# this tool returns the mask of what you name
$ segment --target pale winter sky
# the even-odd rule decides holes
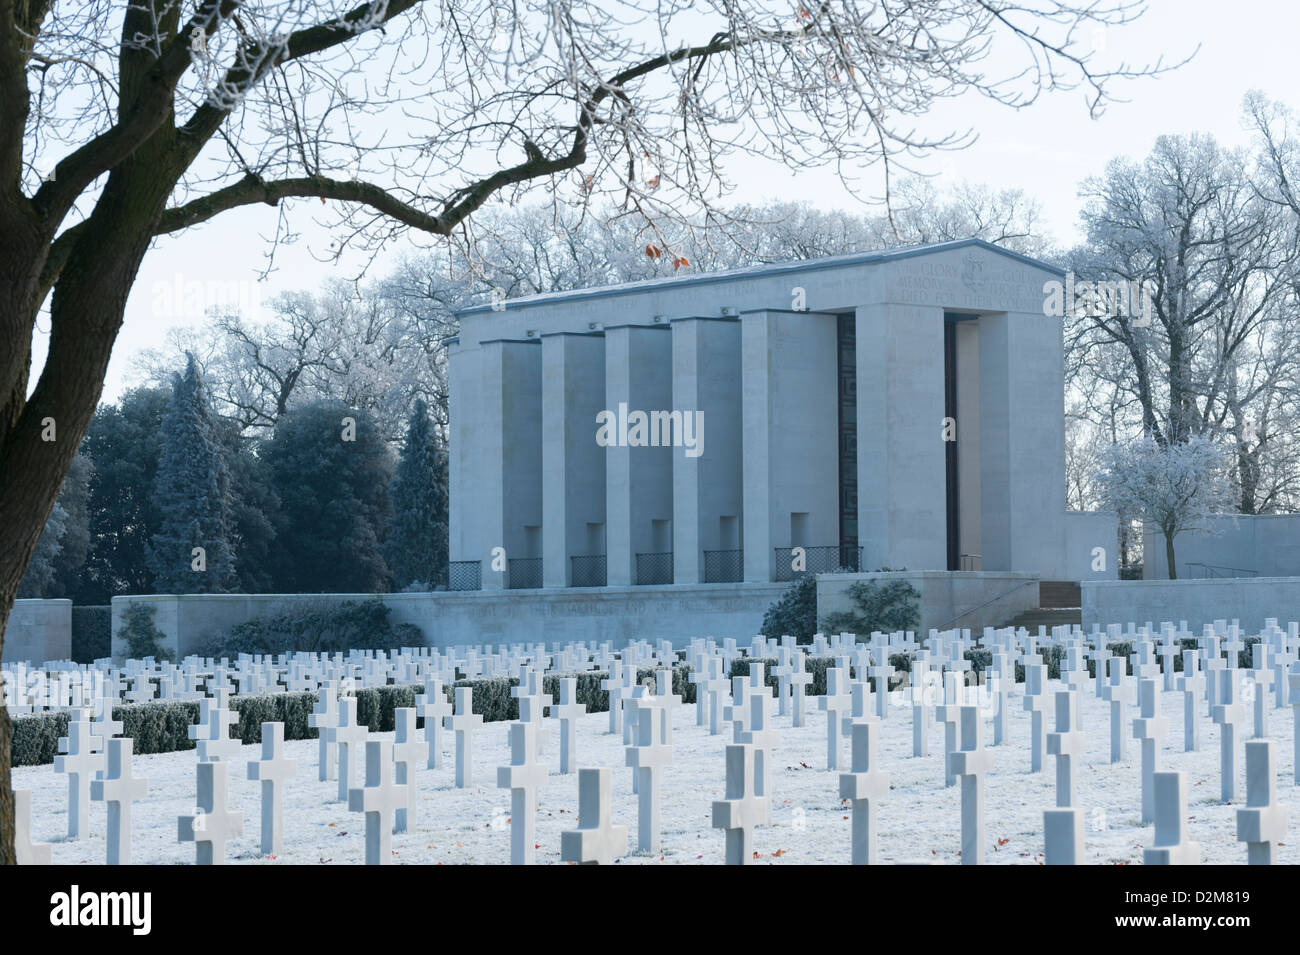
[[[961,180],[1022,189],[1041,203],[1049,232],[1063,243],[1077,239],[1078,185],[1083,178],[1101,173],[1107,160],[1117,155],[1144,156],[1160,133],[1208,132],[1227,145],[1240,145],[1249,140],[1241,121],[1241,96],[1252,88],[1300,110],[1295,78],[1295,37],[1300,31],[1300,7],[1284,0],[1156,0],[1138,23],[1092,38],[1102,62],[1151,63],[1161,55],[1173,62],[1200,48],[1190,63],[1162,78],[1134,80],[1114,89],[1129,102],[1113,104],[1099,121],[1089,120],[1082,91],[1052,95],[1019,112],[970,96],[946,103],[932,114],[933,131],[973,128],[980,140],[963,152],[939,154],[915,164],[918,169],[938,175],[940,183]],[[159,316],[152,306],[160,288],[190,282],[244,282],[247,296],[265,302],[284,290],[315,287],[337,267],[316,260],[330,239],[314,222],[321,213],[305,200],[291,206],[293,228],[302,235],[298,244],[278,249],[275,272],[266,282],[257,282],[275,225],[276,211],[261,206],[235,211],[181,235],[162,239],[147,257],[127,307],[126,320],[110,366],[104,397],[111,401],[132,383],[131,357],[143,348],[156,347],[171,324],[201,324],[202,315]],[[738,186],[737,200],[804,199],[824,207],[857,205],[826,170],[778,174],[758,160],[731,165],[730,174]],[[877,173],[869,171],[865,182],[874,183]]]

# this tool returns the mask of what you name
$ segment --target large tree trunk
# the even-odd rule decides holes
[[[65,477],[99,401],[112,348],[123,319],[126,300],[175,180],[167,143],[145,146],[110,174],[102,194],[66,262],[51,296],[51,339],[45,367],[29,401],[25,400],[26,374],[19,388],[5,395],[0,425],[0,523],[6,542],[0,550],[0,650],[17,589]],[[0,228],[0,257],[28,296],[10,299],[33,315],[40,302],[32,302],[48,248],[47,239],[21,259],[4,256],[14,243]],[[0,863],[14,864],[13,804],[10,792],[10,723],[0,715]],[[25,348],[31,337],[31,319],[0,313],[6,327],[12,324],[21,332],[10,340]],[[48,418],[53,420],[55,441],[42,440]]]
[[[1164,531],[1166,556],[1169,575],[1170,580],[1177,580],[1175,557],[1174,538],[1173,534]]]

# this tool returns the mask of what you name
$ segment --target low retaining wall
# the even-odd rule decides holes
[[[1038,575],[1018,572],[893,571],[850,574],[819,575],[817,594],[819,619],[830,613],[853,610],[847,591],[855,582],[898,579],[907,580],[921,595],[921,621],[918,633],[923,637],[932,629],[968,628],[980,632],[985,626],[999,626],[1021,613],[1039,606]]]
[[[27,662],[32,664],[71,659],[72,623],[72,601],[67,599],[18,599],[15,603],[4,631],[4,646],[0,658],[6,663]]]
[[[113,598],[113,657],[122,660],[126,647],[120,636],[125,608],[133,600],[156,606],[155,626],[166,636],[165,646],[180,659],[210,639],[227,634],[235,625],[262,614],[274,613],[298,603],[380,600],[390,608],[393,623],[411,623],[422,631],[428,646],[444,647],[490,643],[557,642],[586,641],[589,645],[609,641],[616,649],[636,640],[668,639],[680,646],[699,636],[734,637],[746,644],[759,632],[763,616],[789,585],[780,583],[731,583],[648,587],[561,588],[532,590],[336,595],[152,595]]]
[[[1085,631],[1112,623],[1133,623],[1137,624],[1186,621],[1190,630],[1198,634],[1204,625],[1218,619],[1238,619],[1248,633],[1258,633],[1267,617],[1276,617],[1283,628],[1289,620],[1300,620],[1300,577],[1185,579],[1082,583],[1082,623]]]

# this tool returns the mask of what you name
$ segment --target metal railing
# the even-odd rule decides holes
[[[476,560],[472,561],[451,561],[448,565],[448,589],[454,591],[473,591],[481,589],[481,561]]]
[[[540,589],[543,585],[543,563],[542,558],[508,558],[507,589]]]
[[[775,548],[774,581],[787,581],[820,573],[830,573],[841,570],[860,571],[862,564],[863,546],[828,545],[797,548]],[[796,550],[802,550],[803,569],[794,569]]]
[[[1185,566],[1185,576],[1194,579],[1249,577],[1258,577],[1258,572],[1254,570],[1217,565],[1212,565],[1199,562],[1187,562]],[[1191,573],[1192,568],[1197,568],[1200,573]]]
[[[1040,582],[1037,578],[1022,581],[975,606],[963,611],[940,625],[927,628],[941,631],[945,630],[957,621],[1007,596],[1024,587],[1031,585],[1037,586]]]
[[[707,583],[718,582],[741,582],[744,578],[743,550],[703,550],[702,581]]]
[[[636,575],[635,584],[640,585],[663,585],[672,584],[674,580],[673,552],[636,553]]]
[[[571,586],[578,587],[602,587],[607,585],[607,557],[603,554],[598,555],[571,555]]]

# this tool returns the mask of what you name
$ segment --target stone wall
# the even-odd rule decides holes
[[[1300,619],[1300,577],[1091,582],[1082,582],[1082,621],[1085,631],[1112,623],[1141,625],[1149,622],[1158,627],[1163,621],[1178,623],[1183,620],[1194,633],[1199,633],[1204,625],[1217,619],[1238,620],[1249,633],[1258,632],[1267,617],[1276,617],[1284,628],[1288,620]]]
[[[1175,536],[1175,558],[1179,578],[1234,575],[1241,576],[1281,577],[1300,575],[1300,514],[1276,515],[1223,515],[1208,519],[1204,531],[1187,531]],[[1169,578],[1164,537],[1155,529],[1149,526],[1144,529],[1144,578],[1165,580]],[[1212,571],[1188,565],[1198,563],[1220,568]]]
[[[4,633],[3,662],[10,663],[25,661],[36,665],[47,661],[66,660],[71,658],[72,601],[65,599],[21,599],[16,600]]]

